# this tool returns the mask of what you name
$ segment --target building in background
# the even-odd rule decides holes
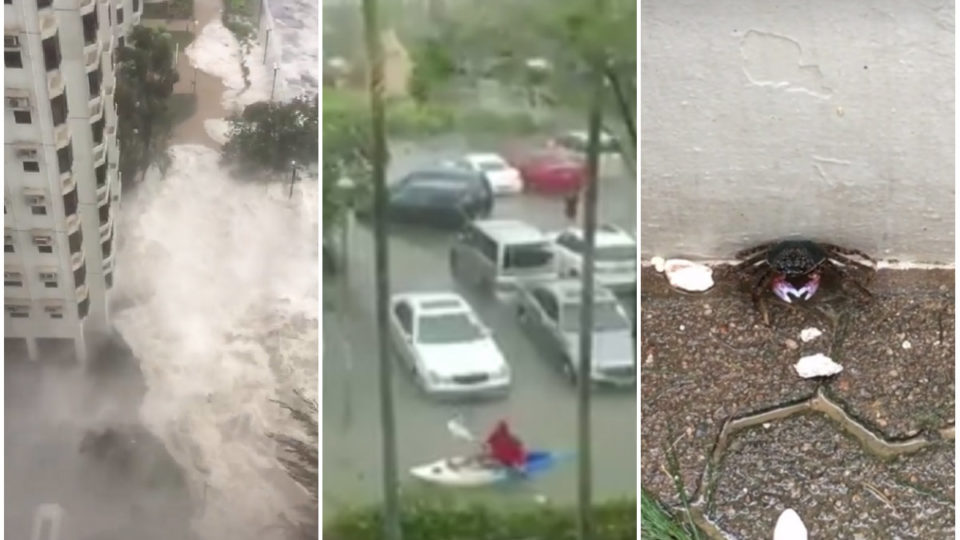
[[[4,275],[5,348],[22,344],[32,360],[70,343],[79,361],[86,362],[88,337],[93,332],[110,331],[109,296],[114,280],[114,258],[120,197],[119,146],[116,137],[118,120],[114,103],[116,54],[131,26],[139,23],[142,0],[4,0],[4,115],[4,210],[5,232]]]

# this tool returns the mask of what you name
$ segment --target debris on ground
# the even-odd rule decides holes
[[[793,510],[788,508],[782,512],[776,523],[773,536],[774,540],[808,540],[808,533],[806,527],[797,513]]]
[[[821,353],[816,353],[818,354],[802,357],[794,367],[797,373],[804,378],[822,377],[835,375],[843,371],[843,367],[827,356]]]
[[[800,338],[804,343],[809,342],[813,340],[822,335],[822,331],[815,327],[809,327],[802,330],[800,334]]]
[[[713,271],[710,267],[690,261],[681,259],[669,259],[663,265],[664,273],[672,286],[690,292],[703,292],[713,287],[714,283],[712,276]]]

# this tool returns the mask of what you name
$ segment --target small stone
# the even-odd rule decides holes
[[[803,357],[796,363],[794,367],[798,375],[804,378],[822,377],[835,375],[843,371],[843,367],[822,353]]]
[[[770,429],[772,426],[773,425],[769,422],[766,422],[762,424],[762,427],[766,429]]]
[[[795,350],[799,348],[799,344],[794,340],[789,338],[784,341],[784,345],[789,349],[791,350]]]
[[[904,350],[908,350],[912,348],[912,344],[908,340],[904,340],[901,345]]]
[[[707,316],[711,316],[713,312],[712,313],[712,309],[708,306],[707,306],[704,311],[704,315]]]
[[[897,370],[892,370],[888,372],[888,376],[892,378],[896,378],[898,375],[898,374]]]
[[[894,353],[892,349],[888,347],[885,351],[885,354],[889,356],[892,356]]]
[[[884,419],[881,418],[877,420],[877,424],[882,428],[887,426],[888,424],[888,422]]]
[[[652,353],[651,353],[649,354],[648,354],[645,360],[645,364],[648,365],[652,364],[654,360],[654,357]]]
[[[680,332],[685,330],[685,325],[681,324],[679,327]]]

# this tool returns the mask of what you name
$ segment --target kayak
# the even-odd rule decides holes
[[[440,485],[455,487],[478,487],[491,485],[517,479],[523,479],[552,469],[560,460],[558,454],[547,451],[532,451],[528,454],[522,473],[500,465],[492,465],[480,462],[474,457],[456,457],[439,460],[432,463],[414,467],[410,469],[411,475],[423,481]]]

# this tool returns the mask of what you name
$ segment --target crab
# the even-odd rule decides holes
[[[823,278],[828,276],[836,278],[842,286],[853,285],[866,300],[872,298],[872,293],[852,274],[868,272],[872,274],[876,269],[876,261],[861,251],[803,239],[795,239],[767,243],[737,253],[735,257],[741,261],[735,267],[736,272],[746,281],[752,282],[752,299],[765,324],[770,325],[769,317],[764,299],[764,293],[769,289],[782,301],[789,304],[806,302],[813,298],[819,289]]]

